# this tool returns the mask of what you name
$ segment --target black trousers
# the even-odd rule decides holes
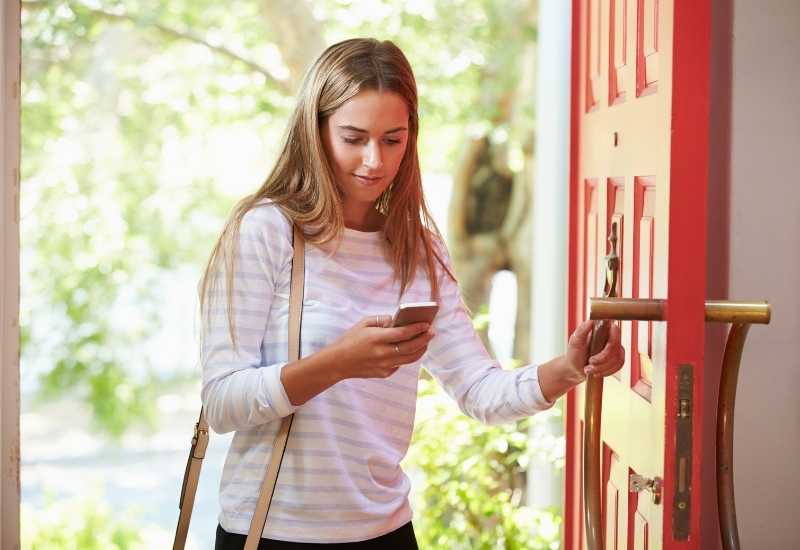
[[[410,522],[396,530],[376,538],[358,542],[346,543],[334,543],[328,544],[289,542],[262,538],[258,545],[258,550],[297,550],[325,548],[335,550],[389,549],[394,550],[418,550],[417,542],[414,533],[412,523]],[[228,533],[219,524],[216,531],[215,550],[242,550],[246,540],[246,535]]]

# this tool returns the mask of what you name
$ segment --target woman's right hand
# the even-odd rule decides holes
[[[363,319],[339,337],[331,346],[337,358],[337,369],[341,378],[386,378],[395,373],[402,365],[414,363],[425,354],[429,342],[435,334],[426,323],[417,323],[401,327],[391,327],[392,317],[385,315],[373,315]]]

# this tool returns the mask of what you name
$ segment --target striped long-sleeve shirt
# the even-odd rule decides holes
[[[466,414],[486,423],[509,422],[549,408],[538,383],[536,365],[506,371],[488,355],[463,306],[457,284],[440,270],[440,310],[432,326],[436,332],[422,360],[402,367],[387,379],[344,379],[297,408],[291,404],[279,377],[287,361],[288,313],[292,252],[290,223],[275,204],[263,203],[244,215],[240,231],[234,277],[233,312],[239,353],[235,352],[229,336],[224,283],[211,292],[212,304],[208,326],[203,326],[203,377],[202,398],[209,424],[216,432],[235,432],[224,466],[220,487],[220,525],[228,532],[246,534],[281,417],[296,413],[263,537],[281,540],[323,543],[356,541],[377,537],[410,522],[409,479],[399,466],[412,437],[419,368],[424,365]],[[337,252],[332,242],[321,247],[306,243],[301,356],[308,356],[328,345],[366,316],[394,314],[400,302],[430,301],[430,284],[422,267],[400,300],[398,282],[393,279],[392,267],[383,254],[383,232],[361,232],[346,228]]]

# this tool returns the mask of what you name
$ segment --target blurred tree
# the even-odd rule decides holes
[[[217,143],[211,136],[243,126],[265,136],[265,157],[272,158],[305,68],[326,45],[356,34],[392,39],[405,51],[415,68],[420,92],[422,128],[420,146],[424,171],[456,173],[450,243],[468,305],[487,303],[488,281],[496,269],[513,268],[520,283],[515,357],[527,357],[527,254],[529,247],[527,185],[530,181],[532,98],[529,85],[535,29],[531,0],[442,0],[435,2],[344,0],[239,0],[230,4],[202,0],[51,0],[23,0],[23,312],[23,354],[48,365],[42,378],[43,396],[76,391],[92,405],[99,426],[118,436],[135,419],[151,419],[154,390],[173,374],[157,372],[140,344],[161,332],[162,276],[184,269],[200,270],[241,185],[191,170],[197,159],[185,158],[183,172],[174,170],[176,148],[205,139],[207,148]],[[109,314],[122,299],[135,305],[141,319],[116,324]]]
[[[535,68],[536,2],[516,2],[513,6],[490,6],[487,12],[489,32],[493,36],[502,36],[501,47],[488,48],[486,62],[479,74],[479,85],[483,92],[477,110],[486,114],[483,129],[468,136],[463,144],[454,178],[454,187],[449,213],[449,243],[466,303],[474,311],[482,304],[489,303],[492,279],[498,271],[509,270],[515,274],[517,283],[517,309],[512,356],[529,360],[529,341],[531,297],[531,274],[530,255],[532,236],[531,203],[533,180],[533,73]],[[487,348],[491,350],[487,327],[479,332]]]

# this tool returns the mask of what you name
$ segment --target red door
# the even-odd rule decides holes
[[[603,399],[601,473],[604,540],[606,549],[699,548],[701,495],[700,462],[714,457],[702,457],[702,417],[716,410],[702,403],[703,369],[708,128],[710,24],[710,0],[573,0],[572,107],[570,201],[569,331],[588,316],[588,298],[603,295],[602,259],[609,251],[607,239],[612,223],[617,222],[620,237],[617,248],[621,263],[618,296],[633,298],[658,298],[667,300],[665,322],[622,322],[622,336],[627,355],[625,367],[614,377],[606,378]],[[576,549],[584,547],[581,455],[584,396],[582,387],[568,395],[565,548]],[[663,481],[663,496],[657,504],[649,492],[629,493],[629,480],[633,474]]]

